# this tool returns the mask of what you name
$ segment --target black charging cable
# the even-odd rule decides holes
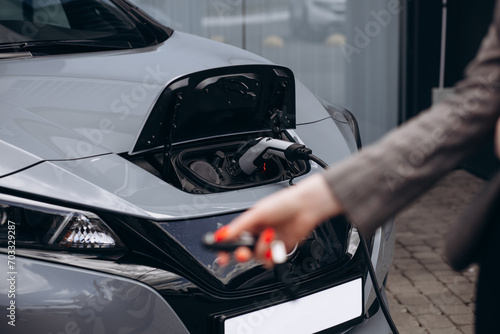
[[[381,289],[375,274],[366,242],[363,236],[360,233],[360,241],[362,250],[364,255],[367,262],[369,274],[370,275],[373,287],[380,306],[388,324],[394,334],[399,334],[398,330],[394,322],[387,306],[384,301],[380,291]]]
[[[308,159],[315,162],[325,170],[329,168],[329,166],[322,160],[316,156],[312,154],[309,154],[308,157]]]

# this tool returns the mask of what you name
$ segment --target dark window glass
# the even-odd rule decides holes
[[[138,47],[147,45],[146,39],[138,24],[131,15],[109,0],[0,0],[0,44],[8,44],[55,41],[104,42],[115,43],[120,42],[123,47]],[[27,43],[24,47],[31,45]]]

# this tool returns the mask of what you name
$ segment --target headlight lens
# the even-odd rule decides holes
[[[360,236],[358,231],[356,227],[354,225],[349,232],[347,252],[351,258],[354,256],[359,246],[360,242]]]
[[[90,212],[71,209],[6,195],[0,195],[0,246],[7,246],[8,240],[12,240],[12,234],[8,230],[15,230],[15,242],[17,247],[27,247],[53,249],[81,250],[98,249],[115,249],[124,248],[123,244],[107,224],[96,215]]]

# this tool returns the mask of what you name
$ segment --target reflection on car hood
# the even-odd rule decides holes
[[[86,140],[87,150],[70,145],[65,152],[56,152],[51,146],[51,150],[34,148],[29,151],[45,160],[54,159],[78,158],[99,154],[101,148],[109,152],[119,153],[128,151],[148,112],[167,83],[178,76],[204,69],[242,63],[262,63],[267,61],[255,55],[224,44],[219,44],[214,47],[214,42],[186,34],[176,33],[165,43],[157,47],[123,51],[104,52],[59,56],[50,56],[19,60],[7,60],[0,62],[0,99],[2,103],[1,121],[2,126],[9,121],[19,124],[24,123],[26,118],[34,118],[53,127],[59,127],[67,131],[66,136]],[[15,134],[15,138],[5,137],[0,138],[16,146],[27,147],[20,137],[24,136],[23,132]],[[35,136],[39,138],[46,137],[47,143],[54,144],[53,132],[48,132],[42,127]],[[30,133],[37,132],[36,128],[24,129],[16,128]]]

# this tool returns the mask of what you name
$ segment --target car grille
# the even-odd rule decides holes
[[[212,232],[233,220],[239,213],[212,217],[192,219],[170,222],[160,222],[159,225],[174,239],[195,259],[202,265],[216,278],[231,290],[237,290],[260,287],[280,282],[286,279],[297,279],[304,276],[310,275],[319,270],[339,263],[347,257],[348,242],[351,226],[344,218],[338,218],[326,221],[311,233],[311,235],[307,238],[288,255],[288,260],[282,268],[286,277],[274,271],[265,270],[261,265],[254,261],[250,261],[246,263],[233,263],[223,268],[217,265],[216,253],[206,250],[201,243],[202,236],[208,232]]]

